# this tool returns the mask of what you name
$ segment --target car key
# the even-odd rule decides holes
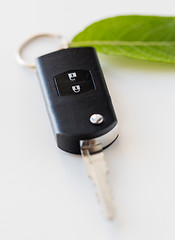
[[[30,68],[37,68],[38,73],[45,101],[47,110],[49,116],[56,141],[59,148],[65,151],[76,154],[81,154],[87,169],[89,177],[93,180],[96,186],[98,199],[102,203],[106,216],[111,219],[114,217],[114,208],[111,193],[107,181],[107,176],[108,170],[106,161],[104,157],[103,149],[109,146],[118,136],[118,123],[100,65],[94,48],[89,47],[77,48],[69,48],[64,38],[59,35],[44,33],[33,36],[22,43],[17,53],[16,58],[20,65]],[[58,39],[64,49],[39,57],[36,61],[36,65],[32,63],[28,63],[22,56],[22,50],[34,40],[43,37]]]
[[[65,151],[76,154],[82,154],[89,176],[94,182],[97,188],[97,195],[104,208],[107,217],[111,219],[114,217],[114,210],[111,193],[107,183],[107,165],[104,156],[103,149],[110,145],[118,136],[118,124],[111,100],[104,78],[96,53],[94,48],[88,47],[84,47],[80,48],[70,48],[57,51],[37,58],[36,62],[37,70],[39,77],[49,116],[58,147]]]

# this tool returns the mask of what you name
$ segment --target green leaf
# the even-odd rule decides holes
[[[69,46],[75,47],[84,46],[90,46],[95,47],[97,51],[105,54],[125,56],[137,59],[174,63],[175,63],[175,17],[146,16],[132,15],[127,16],[119,16],[106,19],[102,20],[91,25],[74,37]]]

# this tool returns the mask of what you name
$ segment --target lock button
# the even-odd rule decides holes
[[[55,82],[56,80],[57,85],[64,84],[68,84],[74,82],[81,82],[92,81],[92,77],[90,72],[87,70],[71,70],[73,71],[69,71],[59,75],[54,78]]]

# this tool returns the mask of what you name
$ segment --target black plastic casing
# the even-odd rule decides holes
[[[56,140],[58,147],[63,150],[71,153],[80,154],[80,140],[84,140],[96,138],[101,136],[113,129],[116,125],[117,121],[111,100],[104,78],[96,53],[94,48],[88,47],[81,48],[70,48],[57,51],[40,57],[36,59],[37,70],[48,113]],[[55,77],[67,72],[78,70],[87,70],[90,72],[94,86],[94,88],[88,91],[82,93],[67,95],[59,95],[58,88],[55,81]],[[104,120],[101,124],[97,125],[90,123],[90,116],[95,113],[103,115]]]

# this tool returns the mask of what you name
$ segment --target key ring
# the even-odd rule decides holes
[[[28,61],[23,58],[22,53],[27,46],[35,40],[41,38],[45,37],[50,38],[57,39],[60,44],[60,48],[59,46],[58,50],[66,48],[68,48],[68,42],[63,36],[55,34],[49,33],[39,33],[41,34],[37,34],[30,37],[23,42],[18,49],[16,55],[16,59],[19,65],[32,69],[36,69],[36,67],[35,63],[28,62]]]

